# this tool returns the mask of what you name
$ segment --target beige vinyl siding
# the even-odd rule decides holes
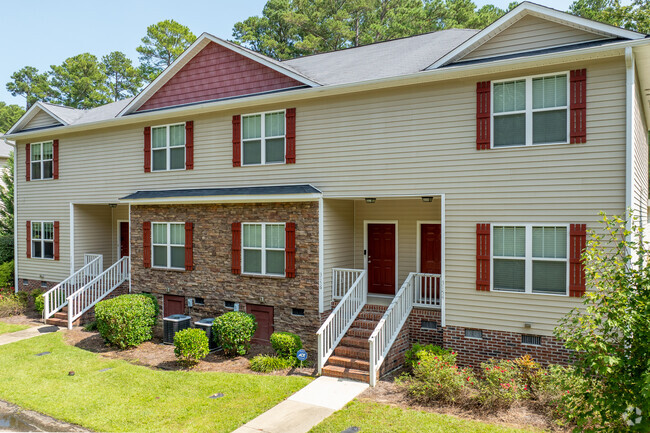
[[[17,165],[18,240],[24,240],[24,221],[37,215],[69,215],[69,201],[110,204],[136,190],[309,183],[322,190],[325,198],[446,194],[446,241],[447,323],[452,325],[523,331],[523,322],[534,322],[531,332],[549,334],[560,316],[580,302],[576,298],[479,292],[475,291],[475,223],[524,222],[597,224],[599,210],[621,214],[625,205],[625,69],[623,57],[595,63],[576,63],[542,67],[495,76],[484,75],[473,78],[296,102],[296,164],[232,167],[232,111],[218,112],[189,119],[176,117],[168,122],[194,120],[195,140],[195,169],[190,171],[143,173],[143,124],[115,130],[104,129],[82,134],[60,134],[60,180],[25,183],[24,141],[18,142]],[[475,142],[476,82],[567,70],[587,67],[587,143],[478,151]],[[26,279],[39,274],[38,266],[24,266],[24,245],[19,245],[19,276]],[[66,266],[68,243],[67,237],[61,242],[62,267]],[[251,107],[248,113],[288,107],[267,105]]]
[[[530,15],[521,19],[481,45],[463,57],[462,60],[467,60],[502,55],[531,50],[535,50],[596,40],[605,39],[604,36],[578,29]]]
[[[633,153],[634,157],[633,168],[634,172],[633,179],[633,194],[632,205],[635,215],[641,219],[641,224],[646,228],[648,223],[648,130],[645,118],[644,112],[642,95],[636,91],[634,95],[633,114],[633,143],[634,149]],[[638,89],[638,80],[635,88]]]
[[[50,115],[43,111],[39,111],[24,127],[25,130],[30,129],[34,129],[39,128],[56,125],[60,125],[62,124]]]
[[[323,260],[323,267],[324,271],[323,280],[323,299],[324,311],[329,311],[332,299],[332,290],[331,286],[332,276],[332,268],[354,268],[354,253],[353,249],[354,229],[354,202],[351,200],[339,200],[329,199],[323,201],[323,245],[324,249]]]
[[[74,245],[75,255],[75,271],[84,265],[84,254],[103,254],[104,269],[110,267],[117,259],[119,226],[118,220],[129,220],[128,205],[120,205],[113,208],[106,204],[98,205],[74,205],[74,223],[75,241]]]

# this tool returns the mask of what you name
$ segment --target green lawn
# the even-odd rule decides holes
[[[111,360],[65,344],[60,333],[54,333],[0,346],[0,398],[33,410],[98,431],[161,432],[229,432],[267,410],[310,382],[311,378],[174,371],[157,371],[118,360]],[[215,393],[223,393],[225,397],[214,399],[207,398]],[[41,356],[34,355],[46,351],[52,354]],[[72,376],[67,375],[71,371],[76,373]]]
[[[309,433],[339,433],[351,427],[358,427],[360,433],[411,433],[416,432],[439,433],[514,433],[533,432],[533,430],[524,430],[509,428],[473,421],[463,420],[450,416],[395,407],[386,405],[355,400],[347,405],[344,409],[337,412],[312,429]]]
[[[30,326],[23,325],[5,323],[0,321],[0,334],[15,332],[26,329]]]

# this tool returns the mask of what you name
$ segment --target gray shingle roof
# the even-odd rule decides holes
[[[317,194],[321,193],[317,188],[307,184],[301,185],[260,186],[256,187],[235,187],[213,188],[188,189],[145,191],[138,191],[122,198],[119,200],[135,200],[150,199],[202,197],[229,196],[237,196],[276,195]]]
[[[116,117],[119,112],[133,99],[131,97],[126,99],[111,103],[98,107],[86,110],[82,109],[77,109],[65,106],[48,103],[42,103],[47,109],[69,125],[74,125],[104,120]]]

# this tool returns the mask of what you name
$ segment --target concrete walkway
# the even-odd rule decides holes
[[[345,379],[321,376],[289,398],[236,430],[232,433],[305,433],[336,411],[341,409],[362,392],[368,388],[368,384]]]
[[[58,327],[49,325],[44,325],[46,326],[33,327],[19,331],[0,335],[0,345],[3,345],[19,341],[41,335],[58,331],[60,329]]]

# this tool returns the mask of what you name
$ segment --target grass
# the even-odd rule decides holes
[[[229,432],[267,410],[310,382],[311,378],[180,371],[158,371],[130,364],[121,360],[112,360],[65,344],[60,333],[54,333],[0,346],[0,399],[7,400],[20,406],[98,431],[115,432]],[[223,398],[211,399],[207,398],[215,393],[224,393]],[[41,356],[34,355],[46,351],[52,354]]]
[[[355,400],[342,409],[334,414],[312,429],[309,433],[338,433],[354,426],[359,428],[361,433],[407,433],[416,432],[439,433],[514,433],[533,432],[533,430],[524,430],[493,425],[476,421],[464,420],[445,415],[396,407],[370,402],[362,402]]]
[[[14,324],[10,324],[3,322],[0,321],[0,334],[15,332],[29,328],[29,326],[23,325]]]

